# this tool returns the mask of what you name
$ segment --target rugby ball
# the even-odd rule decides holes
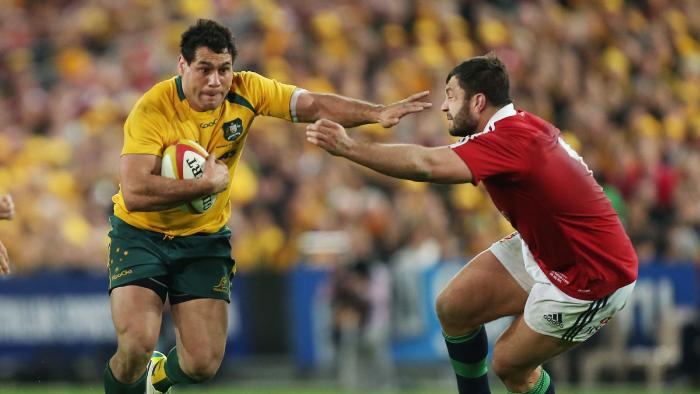
[[[190,179],[196,179],[202,177],[204,173],[205,162],[208,155],[207,151],[197,143],[191,140],[181,140],[176,143],[165,148],[162,156],[161,171],[161,175],[168,178],[185,180]],[[193,200],[182,206],[183,210],[193,213],[204,213],[213,206],[216,199],[216,195],[208,195]]]

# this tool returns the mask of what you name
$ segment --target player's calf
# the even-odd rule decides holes
[[[506,355],[501,356],[502,353],[495,353],[493,359],[491,366],[492,370],[499,378],[510,392],[519,393],[524,393],[529,391],[541,377],[543,369],[540,367],[527,367],[515,365]]]
[[[488,369],[487,364],[488,344],[485,327],[481,326],[475,330],[459,337],[455,337],[444,334],[448,352],[457,380],[458,390],[460,394],[489,394],[490,392],[487,374]]]
[[[555,394],[554,385],[547,371],[540,367],[534,369],[522,370],[512,368],[505,363],[498,363],[494,360],[492,367],[494,372],[502,381],[507,388],[509,393],[546,394]]]

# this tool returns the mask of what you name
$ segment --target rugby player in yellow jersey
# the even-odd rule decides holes
[[[230,184],[252,121],[257,115],[272,116],[294,122],[312,122],[326,117],[347,126],[375,123],[391,128],[405,115],[430,107],[424,100],[428,92],[418,93],[394,104],[383,106],[331,94],[317,94],[269,79],[252,72],[234,72],[232,68],[236,53],[231,31],[213,21],[200,20],[182,34],[177,77],[158,83],[136,103],[125,123],[123,148],[120,163],[120,192],[113,197],[115,214],[111,218],[109,269],[111,310],[118,341],[117,351],[105,367],[104,382],[106,393],[165,393],[175,384],[204,382],[215,375],[223,358],[227,335],[227,305],[230,295],[230,276],[234,270],[229,241],[230,231],[225,225],[230,215]],[[210,152],[202,178],[194,180],[175,180],[159,176],[162,152],[166,146],[184,138],[194,140]],[[158,338],[165,299],[169,300],[176,331],[176,345],[166,356],[154,350]],[[181,204],[209,194],[218,194],[215,204],[203,214],[185,213],[178,208]]]

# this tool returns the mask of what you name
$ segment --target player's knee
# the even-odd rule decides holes
[[[435,305],[436,313],[443,329],[449,333],[456,332],[469,331],[477,327],[480,324],[474,320],[474,316],[469,311],[468,307],[465,306],[463,301],[453,295],[455,294],[448,289],[444,289],[437,297]]]
[[[208,351],[199,349],[200,350],[193,354],[189,354],[187,358],[187,362],[182,364],[181,366],[184,372],[193,379],[199,382],[203,382],[209,380],[215,376],[220,366],[223,356],[223,352]]]
[[[193,379],[198,382],[204,382],[209,380],[214,377],[217,371],[218,371],[219,365],[213,365],[210,363],[201,362],[196,362],[191,365],[184,371],[187,375]]]
[[[131,322],[121,325],[115,325],[117,335],[119,344],[135,350],[143,350],[152,352],[158,339],[159,331],[159,327],[150,327],[143,325],[138,322]]]
[[[119,343],[118,349],[131,363],[142,364],[146,364],[150,358],[155,348],[155,344],[157,339],[150,335],[147,335],[142,332],[136,332],[131,335],[122,337]]]

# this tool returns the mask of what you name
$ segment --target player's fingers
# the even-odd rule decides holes
[[[406,115],[422,111],[427,108],[430,108],[432,105],[432,103],[417,102],[415,103],[406,103],[401,106],[396,108],[392,113],[393,114],[400,118]]]
[[[416,113],[420,112],[424,110],[429,107],[412,107],[405,113]]]
[[[410,102],[422,99],[423,98],[428,96],[429,95],[429,91],[423,91],[412,95],[408,97],[401,101],[407,102]]]
[[[412,102],[406,106],[412,110],[416,110],[419,111],[428,108],[432,107],[432,103],[426,102]]]
[[[316,146],[325,150],[328,150],[326,145],[318,136],[310,135],[312,136],[307,136],[307,141],[312,144]]]
[[[308,141],[316,145],[318,145],[318,135],[320,134],[314,131],[307,130],[306,135],[307,141]]]
[[[325,140],[326,139],[326,135],[324,132],[320,131],[317,131],[309,133],[306,134],[310,136],[313,138],[317,141],[320,142]]]
[[[331,135],[335,133],[340,129],[334,125],[321,125],[323,126],[319,127],[318,132],[323,134],[326,135]]]
[[[321,132],[315,132],[307,134],[307,135],[310,140],[313,144],[322,148],[323,149],[328,150],[332,146],[332,142],[330,142],[330,138],[325,134]]]
[[[338,126],[339,126],[339,124],[330,120],[326,119],[320,119],[315,123],[318,125],[322,127],[327,127],[332,128]]]

